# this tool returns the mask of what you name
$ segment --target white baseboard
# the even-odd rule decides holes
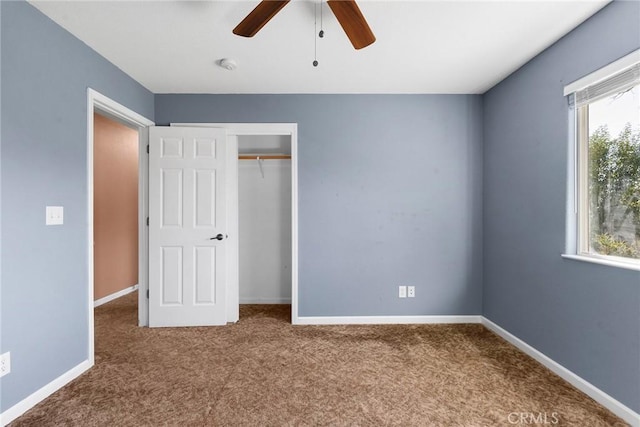
[[[109,302],[113,300],[138,290],[139,286],[138,284],[132,286],[119,291],[94,301],[94,308]]]
[[[91,368],[93,364],[87,360],[81,363],[46,385],[5,411],[0,414],[0,425],[5,426],[17,418],[61,388]]]
[[[633,427],[640,427],[640,415],[595,386],[553,360],[544,354],[488,319],[482,316],[482,324],[489,329],[546,367],[559,376],[621,418]]]
[[[291,298],[240,298],[240,304],[291,304]]]
[[[309,316],[298,317],[294,323],[300,325],[340,325],[363,324],[436,324],[459,323],[481,323],[482,316],[478,315],[434,315],[430,316],[327,316],[307,317]]]

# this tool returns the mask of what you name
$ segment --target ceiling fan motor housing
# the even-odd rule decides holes
[[[235,70],[237,67],[237,63],[234,59],[225,58],[220,60],[219,64],[221,67],[231,71]]]

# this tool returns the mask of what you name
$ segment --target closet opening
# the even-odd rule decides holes
[[[292,149],[292,135],[237,135],[238,157],[238,251],[239,275],[238,280],[239,304],[292,304],[292,163],[291,159]]]
[[[229,237],[226,242],[228,246],[226,303],[227,323],[234,323],[240,320],[240,304],[256,303],[261,304],[291,304],[285,308],[292,324],[299,324],[298,307],[298,142],[296,123],[171,123],[171,126],[220,128],[227,131],[227,170],[231,179],[227,180],[228,213],[227,226]],[[271,205],[260,205],[257,200],[265,199],[267,194],[273,195],[268,200]],[[273,210],[269,216],[266,209],[270,206]]]

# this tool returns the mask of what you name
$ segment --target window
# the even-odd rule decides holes
[[[569,93],[571,106],[575,116],[575,177],[574,190],[575,194],[574,218],[572,222],[575,226],[575,255],[631,264],[640,267],[640,64],[638,51],[631,58],[635,63],[626,58],[626,66],[605,77]]]

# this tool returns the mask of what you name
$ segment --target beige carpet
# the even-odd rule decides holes
[[[596,426],[620,426],[625,424],[601,406],[480,325],[290,326],[290,305],[250,305],[241,307],[239,324],[224,327],[152,329],[136,327],[136,293],[96,308],[96,366],[15,421],[12,426],[419,426],[465,426],[524,425],[518,415],[524,412],[525,420],[541,422],[546,414],[547,425]]]

